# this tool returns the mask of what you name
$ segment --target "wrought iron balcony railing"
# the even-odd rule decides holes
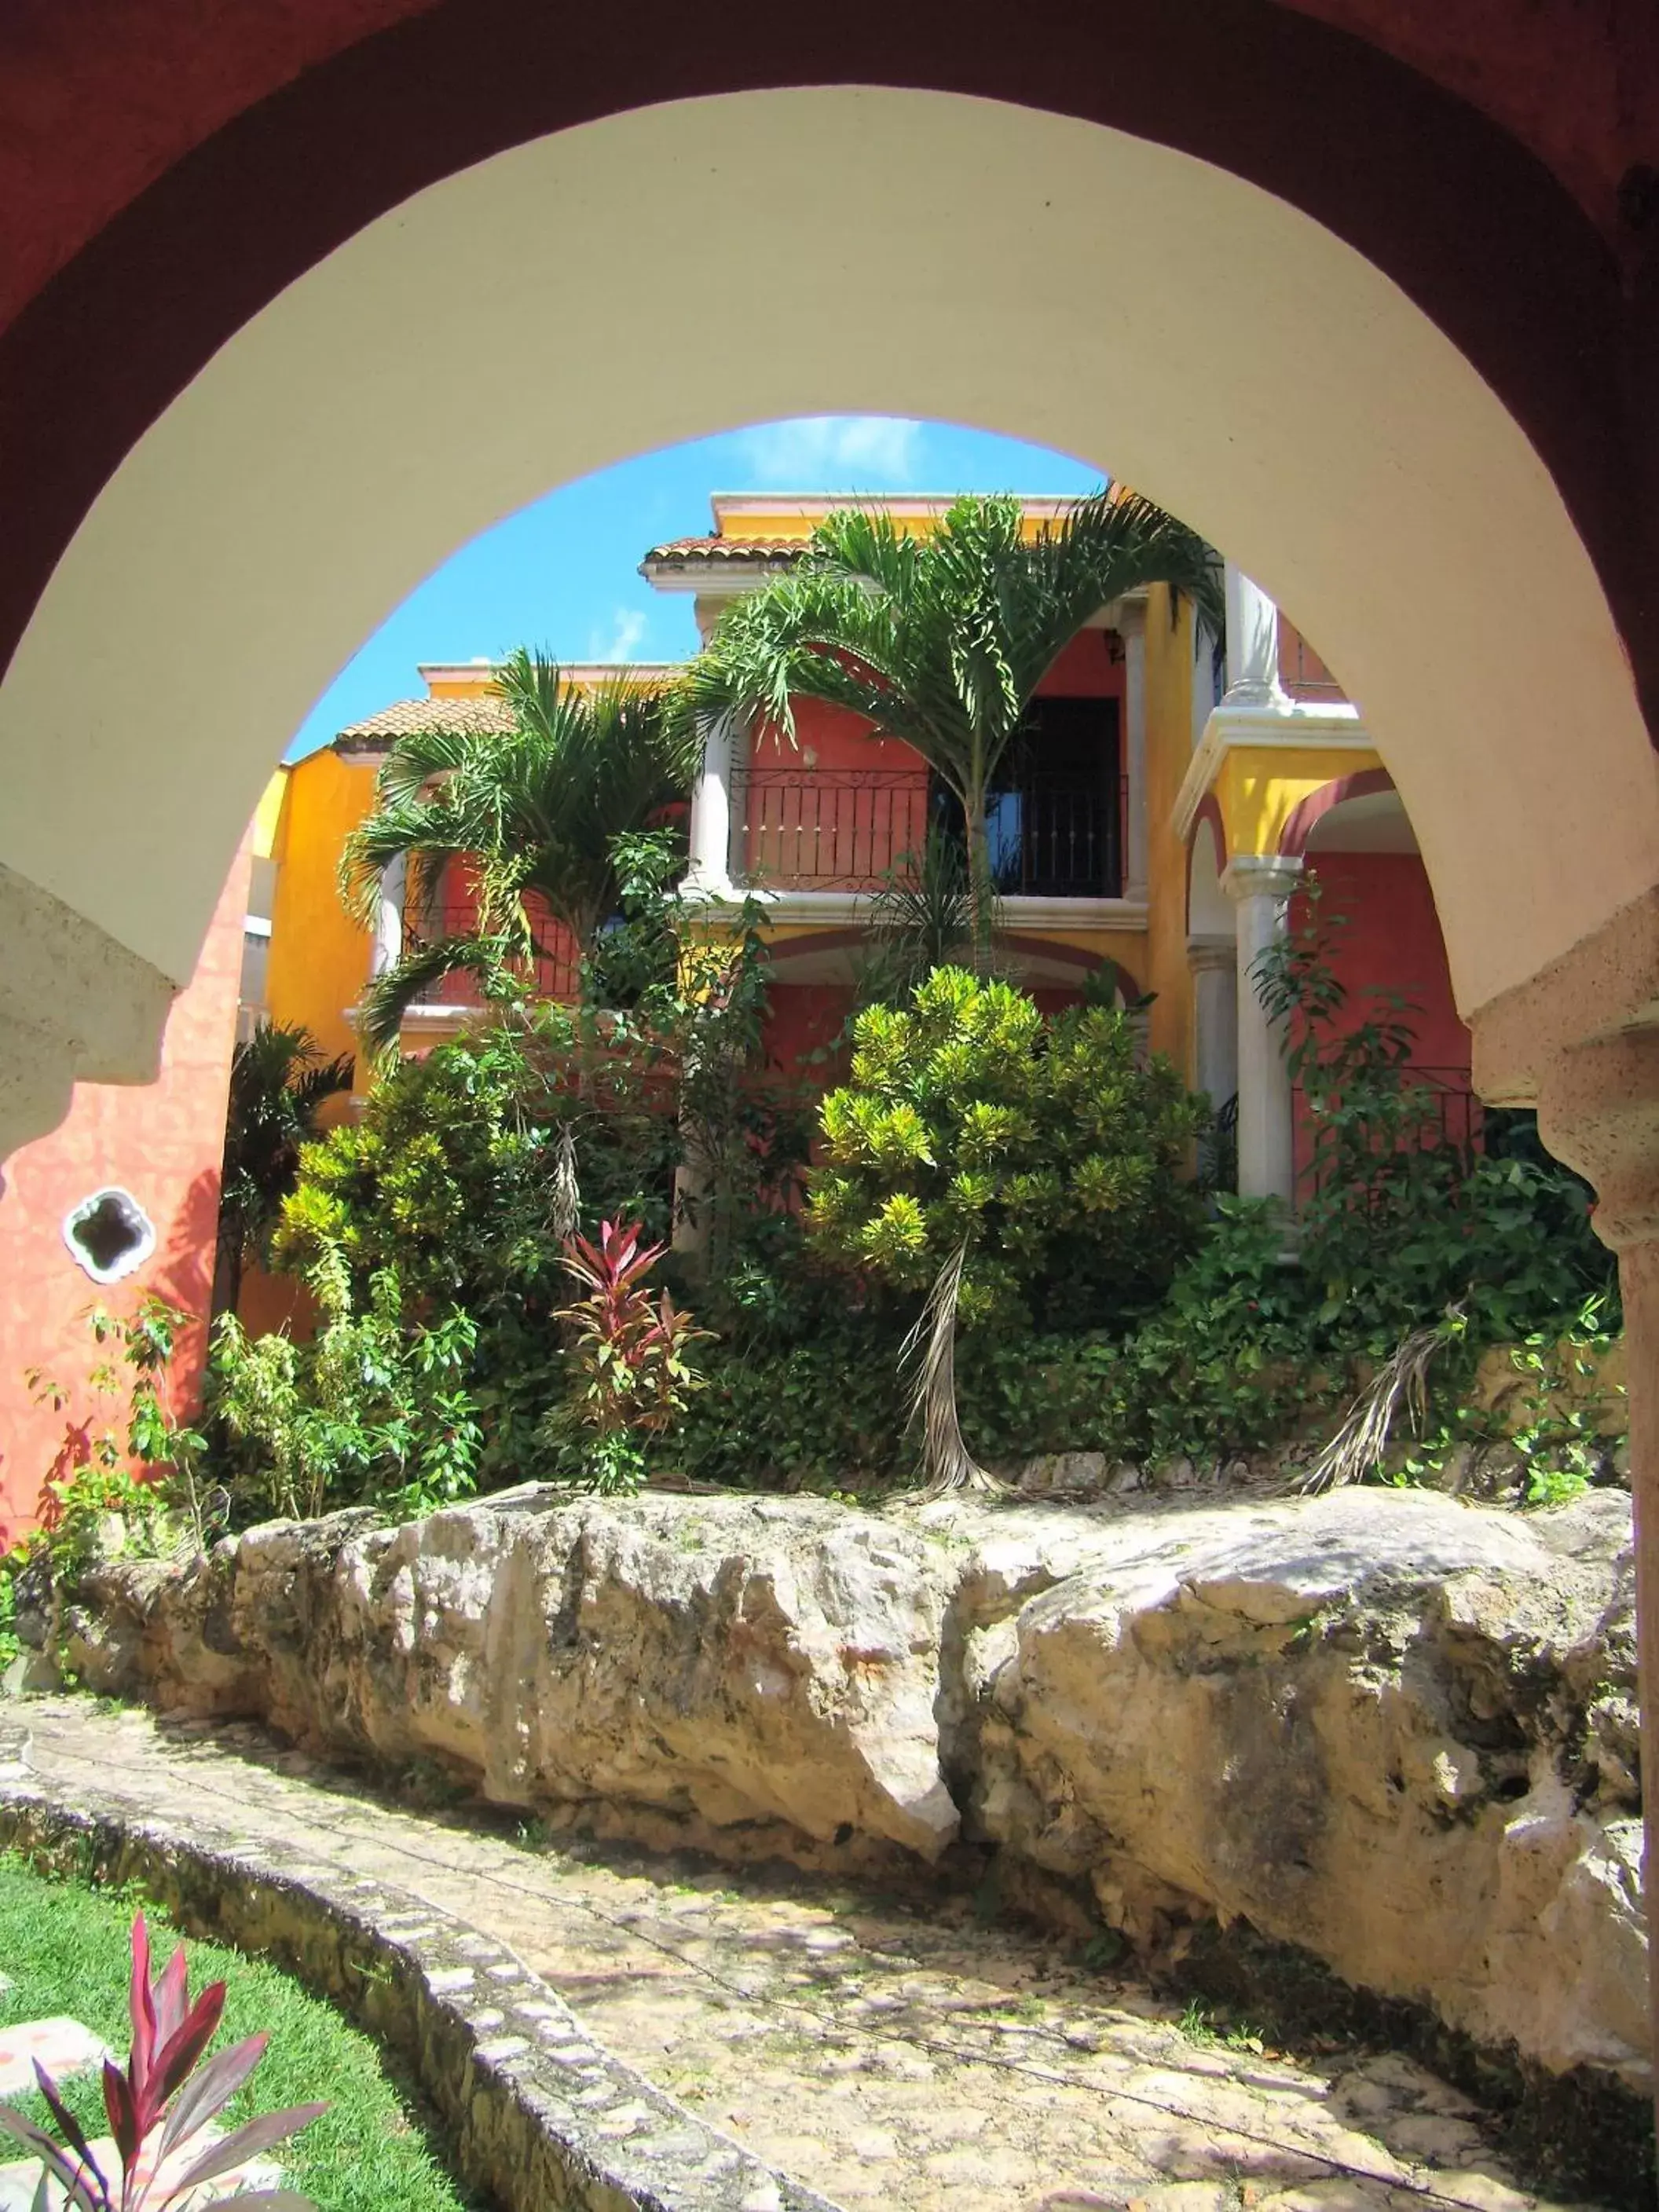
[[[1486,1108],[1473,1091],[1468,1068],[1407,1064],[1400,1070],[1401,1108],[1395,1148],[1419,1152],[1446,1150],[1454,1154],[1465,1168],[1482,1149]],[[1319,1174],[1316,1135],[1319,1117],[1309,1106],[1304,1091],[1298,1085],[1292,1092],[1298,1182],[1305,1186],[1316,1182]]]
[[[790,766],[751,769],[734,780],[733,872],[738,879],[772,890],[878,890],[905,855],[924,846],[929,818],[929,778],[925,769],[828,770]]]
[[[540,916],[537,933],[545,955],[535,965],[536,996],[574,1004],[579,996],[580,953],[563,926]],[[483,1003],[477,978],[470,970],[458,969],[424,987],[416,995],[415,1005],[472,1007]],[[469,902],[447,902],[431,912],[420,935],[427,942],[471,933],[477,925],[476,908]]]
[[[859,770],[814,769],[788,766],[750,770],[733,780],[733,872],[738,879],[772,890],[878,890],[923,847],[931,822],[950,830],[961,815],[924,769]],[[1033,775],[991,797],[988,822],[993,871],[1003,895],[1094,897],[1121,896],[1124,791],[1117,781],[1090,783]]]

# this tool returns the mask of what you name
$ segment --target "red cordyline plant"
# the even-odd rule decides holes
[[[35,2212],[46,2212],[52,2183],[61,2188],[65,2212],[163,2212],[190,2199],[189,2212],[216,2212],[218,2206],[265,2207],[267,2212],[316,2212],[309,2199],[287,2190],[240,2189],[210,2196],[204,2187],[306,2126],[326,2107],[318,2103],[270,2113],[204,2145],[195,2140],[240,2088],[264,2053],[269,2038],[261,2033],[219,2054],[190,2079],[217,2029],[225,2002],[225,1983],[212,1984],[189,2004],[184,1948],[152,1982],[147,1927],[142,1912],[134,1922],[130,2002],[133,2044],[125,2073],[106,2059],[102,2071],[105,2103],[120,2173],[106,2174],[52,2078],[35,2062],[37,2084],[65,2140],[62,2146],[44,2129],[9,2106],[0,2104],[0,2127],[42,2160],[44,2171],[34,2199]]]
[[[588,1293],[565,1310],[561,1316],[573,1324],[587,1383],[579,1412],[585,1425],[603,1437],[628,1430],[655,1434],[665,1428],[701,1381],[684,1358],[690,1341],[709,1335],[675,1307],[666,1289],[654,1303],[642,1279],[666,1248],[661,1244],[642,1246],[641,1224],[605,1222],[597,1246],[578,1235],[564,1241],[564,1266]]]

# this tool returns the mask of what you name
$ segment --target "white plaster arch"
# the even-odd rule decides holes
[[[234,848],[267,770],[325,682],[393,605],[459,544],[546,489],[644,449],[746,422],[834,410],[946,417],[1046,443],[1105,465],[1184,516],[1239,562],[1346,672],[1419,830],[1466,1015],[1581,939],[1647,888],[1659,853],[1659,779],[1609,610],[1557,491],[1522,431],[1466,361],[1387,277],[1297,210],[1196,159],[1088,123],[959,95],[834,86],[722,96],[627,112],[509,151],[413,197],[305,274],[227,343],[129,455],[88,514],[50,583],[0,692],[0,872],[21,911],[82,916],[116,982],[100,1012],[94,975],[78,1035],[112,1076],[111,1036],[141,976],[187,977]]]

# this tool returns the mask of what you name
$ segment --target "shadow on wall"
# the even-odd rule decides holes
[[[8,1161],[0,1224],[0,1545],[13,1542],[38,1521],[40,1492],[66,1441],[66,1423],[104,1425],[109,1411],[94,1404],[92,1374],[109,1356],[94,1341],[85,1317],[97,1305],[125,1316],[147,1295],[156,1295],[196,1316],[173,1364],[172,1384],[179,1413],[196,1402],[204,1362],[229,1066],[234,1046],[249,865],[246,841],[222,890],[195,975],[169,1013],[158,1080],[146,1086],[79,1085],[64,1124]],[[64,1232],[70,1218],[110,1191],[123,1192],[154,1231],[154,1247],[118,1280],[100,1280],[95,1251],[73,1252]],[[62,1386],[63,1409],[36,1401],[25,1376],[33,1368]],[[102,1250],[120,1241],[114,1208],[103,1210],[91,1239]]]

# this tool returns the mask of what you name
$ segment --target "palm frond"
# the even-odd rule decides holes
[[[377,1059],[396,1048],[405,1017],[422,994],[449,975],[467,972],[491,983],[500,977],[506,964],[502,948],[497,940],[457,934],[410,948],[394,965],[369,981],[360,997],[357,1026],[366,1050]]]
[[[441,723],[441,707],[434,702],[433,724],[429,727],[402,733],[396,740],[376,773],[377,799],[383,804],[416,799],[428,785],[463,764],[476,740],[476,733]]]
[[[306,1123],[310,1121],[322,1103],[331,1097],[349,1091],[354,1078],[354,1060],[349,1054],[325,1061],[318,1060],[291,1078],[288,1085],[296,1112]]]
[[[966,860],[961,844],[935,824],[930,825],[921,851],[907,854],[872,899],[868,922],[869,954],[859,980],[861,1003],[905,1004],[911,990],[935,968],[971,961],[974,945],[974,918]],[[994,902],[993,933],[1000,927]]]
[[[544,909],[586,949],[618,897],[610,847],[617,836],[645,827],[689,795],[701,738],[671,716],[663,690],[623,672],[591,692],[570,683],[551,657],[520,648],[498,670],[492,687],[510,712],[511,727],[495,732],[423,730],[397,739],[378,777],[376,809],[349,837],[339,872],[343,895],[357,918],[372,926],[379,915],[385,871],[400,860],[405,870],[404,912],[413,918],[433,910],[463,864],[477,911],[477,937],[489,941],[495,955],[527,963],[538,950],[536,912]],[[383,977],[364,1006],[383,1049],[408,1002],[397,982]],[[431,981],[430,948],[419,948],[423,979]]]
[[[1435,1323],[1407,1334],[1350,1407],[1340,1425],[1308,1470],[1299,1486],[1304,1494],[1315,1494],[1362,1480],[1381,1466],[1397,1419],[1404,1412],[1415,1435],[1421,1433],[1427,1415],[1427,1375],[1437,1353],[1464,1334],[1462,1310],[1452,1308]]]
[[[317,1110],[328,1097],[349,1088],[354,1066],[349,1055],[325,1060],[315,1038],[305,1026],[263,1022],[233,1052],[222,1164],[219,1265],[229,1266],[228,1283],[234,1287],[243,1258],[258,1247],[295,1178],[301,1146],[315,1133]]]
[[[338,888],[349,914],[368,927],[376,925],[383,901],[383,883],[386,871],[396,862],[404,863],[405,907],[417,912],[429,891],[434,893],[444,871],[471,849],[464,841],[467,827],[458,820],[454,798],[447,786],[428,794],[392,798],[382,803],[349,834],[343,844],[337,870]]]

